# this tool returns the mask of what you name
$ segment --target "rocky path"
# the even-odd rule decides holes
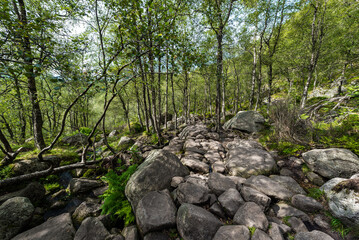
[[[100,216],[100,201],[98,197],[106,188],[101,182],[82,178],[68,178],[68,190],[73,198],[64,202],[68,194],[64,189],[46,200],[51,204],[50,211],[44,213],[41,208],[34,208],[31,202],[34,198],[32,192],[41,192],[41,186],[29,186],[33,189],[0,197],[0,239],[61,239],[89,240],[93,239],[160,240],[176,239],[195,240],[232,240],[280,240],[284,239],[307,240],[320,240],[341,239],[339,235],[332,231],[324,212],[328,208],[312,198],[308,197],[306,191],[291,177],[295,174],[286,166],[295,166],[299,168],[304,163],[302,159],[292,158],[285,163],[277,160],[275,154],[268,153],[258,142],[239,138],[237,134],[227,131],[219,134],[208,130],[206,126],[199,122],[195,125],[188,126],[163,149],[144,153],[147,157],[126,185],[126,194],[136,214],[136,226],[130,226],[122,229],[107,216]],[[330,190],[339,182],[345,178],[334,178],[323,186],[324,191],[336,195]],[[45,216],[48,220],[42,224],[36,225],[36,216]],[[314,176],[313,181],[320,185],[324,182],[320,176],[312,172]],[[29,221],[35,221],[31,224],[34,228],[29,228]],[[346,239],[356,239],[354,236]],[[354,213],[353,219],[358,218]],[[26,225],[28,230],[23,232]],[[315,161],[311,156],[310,161]]]

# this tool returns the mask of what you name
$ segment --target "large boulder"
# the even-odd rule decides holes
[[[314,212],[318,211],[323,210],[323,205],[314,199],[310,197],[299,194],[293,196],[291,201],[292,205],[304,211],[309,212]]]
[[[86,135],[81,133],[78,133],[72,136],[69,136],[65,137],[61,140],[62,142],[68,144],[72,146],[79,146],[87,144],[87,137]]]
[[[226,162],[226,166],[228,170],[230,175],[234,176],[249,177],[252,175],[269,175],[277,170],[277,166],[275,161],[271,155],[266,151],[262,149],[244,145],[240,143],[235,145],[235,143],[229,145],[228,157]]]
[[[236,213],[239,207],[243,204],[244,204],[244,200],[242,198],[240,194],[236,189],[232,188],[230,188],[218,197],[218,200],[221,205],[225,211],[228,216],[232,218]]]
[[[250,133],[257,132],[263,129],[265,121],[264,117],[259,113],[255,111],[239,111],[235,116],[224,124],[223,128],[227,130],[228,129],[233,129],[242,131]]]
[[[72,218],[76,227],[80,226],[81,222],[85,219],[89,217],[96,217],[100,215],[101,211],[101,205],[96,203],[88,202],[82,202],[76,209],[74,213],[72,214]]]
[[[121,137],[119,142],[118,144],[118,148],[121,150],[125,150],[132,146],[135,142],[134,140],[126,136],[122,136],[124,137]]]
[[[176,213],[177,209],[170,196],[168,191],[163,191],[161,192],[157,191],[153,191],[146,194],[139,202],[137,206],[136,215],[136,220],[139,228],[143,235],[145,235],[149,232],[161,230],[166,228],[170,228],[176,226]]]
[[[253,227],[266,231],[269,225],[269,222],[260,206],[259,207],[256,203],[250,202],[246,202],[239,208],[233,219],[234,223],[241,225],[244,225],[248,227]]]
[[[179,184],[179,185],[176,191],[178,201],[182,204],[183,203],[198,204],[202,204],[208,201],[209,199],[209,194],[210,190],[204,186],[197,184],[196,183],[187,181],[187,182]]]
[[[241,194],[245,201],[250,202],[254,202],[261,206],[263,210],[268,208],[271,202],[271,198],[261,192],[249,187],[243,186],[241,190]]]
[[[13,170],[15,175],[20,175],[33,173],[37,171],[42,171],[47,169],[50,167],[50,163],[45,162],[41,162],[36,159],[32,159],[30,160],[29,159],[25,160],[15,161]]]
[[[247,182],[244,182],[244,185],[255,189],[263,193],[268,196],[283,200],[288,200],[295,194],[282,185],[268,177],[260,175],[258,176],[252,176],[245,181]]]
[[[0,207],[0,239],[6,240],[10,239],[20,232],[21,232],[22,228],[26,226],[29,222],[32,216],[34,211],[34,207],[31,203],[29,199],[24,197],[15,197],[10,199],[3,203]]]
[[[337,148],[330,148],[328,149],[316,149],[306,152],[302,154],[304,160],[307,164],[310,169],[315,172],[324,177],[329,178],[341,177],[345,178],[349,178],[355,173],[359,172],[359,158],[352,152],[350,150]]]
[[[83,193],[99,187],[103,186],[103,183],[96,180],[87,179],[83,178],[74,178],[70,180],[69,187],[68,187],[71,194]]]
[[[182,238],[188,240],[204,240],[213,239],[214,236],[219,228],[223,225],[214,215],[202,208],[191,204],[182,204],[178,210],[177,217],[177,228]]]
[[[151,191],[157,191],[170,188],[172,178],[176,176],[185,176],[189,174],[189,170],[185,167],[175,155],[167,151],[163,150],[153,150],[143,163],[139,166],[137,170],[131,177],[128,182],[126,186],[125,193],[131,204],[133,209],[135,210],[140,199],[147,193]]]
[[[45,195],[46,190],[45,189],[43,185],[37,182],[34,182],[30,183],[24,188],[20,190],[15,192],[9,193],[0,197],[0,204],[4,203],[6,201],[11,198],[16,197],[25,197],[29,199],[32,203],[35,203],[41,200]]]
[[[209,174],[208,183],[209,188],[211,189],[213,193],[214,193],[218,196],[220,195],[228,189],[232,188],[236,188],[236,183],[229,177],[223,175],[219,173],[217,173],[213,172]]]
[[[324,191],[328,201],[329,208],[333,215],[341,220],[345,223],[354,227],[359,228],[359,195],[357,190],[348,188],[347,187],[343,187],[336,189],[337,186],[343,185],[350,180],[339,178],[333,178],[324,184],[321,188]]]
[[[294,240],[328,240],[335,240],[332,237],[325,233],[320,231],[315,230],[311,232],[301,232],[295,235],[295,236]]]
[[[51,218],[44,223],[36,227],[22,233],[18,235],[11,240],[50,240],[48,239],[55,240],[74,240],[75,230],[72,223],[71,218],[69,213],[65,213],[53,218]]]
[[[302,187],[291,177],[288,176],[272,175],[271,174],[270,178],[291,191],[298,194],[306,194],[306,193]]]

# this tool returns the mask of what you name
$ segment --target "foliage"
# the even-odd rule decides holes
[[[10,164],[6,166],[1,166],[0,164],[0,180],[8,178],[12,176],[13,172],[13,170],[12,172],[14,165],[12,164]]]
[[[250,232],[250,236],[253,236],[254,232],[255,234],[256,228],[257,227],[248,227],[248,228]]]
[[[40,183],[43,184],[47,192],[51,192],[51,193],[56,191],[62,188],[62,187],[59,183],[59,176],[55,175],[50,175],[48,176],[40,179]]]
[[[330,223],[332,228],[334,231],[339,233],[343,240],[344,238],[345,240],[345,236],[352,231],[352,228],[346,227],[339,219],[334,217],[331,213],[327,211],[326,214],[330,219]]]
[[[311,171],[307,164],[303,164],[301,168],[303,173],[306,174],[310,172],[311,172]]]
[[[284,224],[288,225],[287,226],[291,227],[291,224],[288,222],[291,217],[292,216],[284,216],[286,217],[282,217],[284,218],[282,219]]]
[[[130,166],[127,170],[120,175],[113,171],[108,172],[102,179],[107,182],[109,186],[108,190],[101,196],[104,201],[102,207],[101,205],[102,210],[102,214],[111,214],[114,218],[114,216],[122,218],[124,221],[126,226],[133,222],[134,222],[135,218],[130,204],[125,195],[125,188],[128,181],[131,176],[137,169],[137,165],[135,164]]]
[[[310,188],[309,190],[308,188],[308,193],[307,195],[312,198],[318,200],[322,198],[324,195],[325,197],[325,195],[324,191],[318,188]]]

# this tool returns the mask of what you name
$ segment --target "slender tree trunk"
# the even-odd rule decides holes
[[[21,142],[24,142],[26,137],[26,119],[24,106],[21,97],[21,95],[19,82],[17,77],[14,77],[15,88],[16,94],[16,98],[18,103],[19,109],[19,116],[21,127],[20,126],[21,130],[20,137]]]
[[[13,151],[8,141],[2,132],[0,128],[0,140],[4,146],[5,149],[8,153],[13,152]]]
[[[254,97],[256,81],[256,77],[257,61],[256,45],[254,45],[253,52],[253,67],[252,71],[251,86],[250,104],[250,107],[248,108],[252,109],[254,104]]]
[[[221,89],[222,78],[223,64],[223,51],[222,47],[223,33],[223,28],[219,27],[217,34],[217,69],[216,73],[217,77],[216,88],[217,88],[216,107],[216,131],[220,131],[221,129],[221,105],[220,107],[221,101],[221,94],[222,96]]]
[[[171,73],[171,81],[172,97],[172,101],[173,109],[175,116],[175,129],[177,129],[177,112],[175,102],[175,97],[174,86],[173,75],[175,74]]]
[[[141,102],[139,96],[139,92],[137,86],[137,82],[136,80],[134,81],[135,93],[137,102],[136,106],[137,104],[137,110],[138,120],[141,126],[142,129],[144,125],[143,124],[141,116],[141,109],[140,111],[141,107]]]
[[[162,115],[161,92],[161,58],[159,55],[158,60],[158,82],[157,87],[158,103],[158,125],[159,129],[161,127],[162,119]]]
[[[346,62],[343,67],[341,79],[339,83],[338,90],[338,95],[341,95],[342,93],[342,87],[345,81],[345,74],[347,66],[347,62]]]
[[[168,120],[168,89],[169,73],[169,60],[168,51],[168,47],[167,45],[166,58],[166,86],[165,103],[165,126],[166,130],[168,128],[167,124]]]
[[[269,89],[268,98],[268,108],[271,104],[271,100],[272,90],[273,72],[273,66],[271,62],[268,67],[269,67],[268,72],[268,85]]]
[[[2,115],[0,115],[3,120],[3,122],[5,126],[10,137],[10,139],[14,140],[12,139],[14,139],[14,134],[9,124],[6,120],[4,116]]]

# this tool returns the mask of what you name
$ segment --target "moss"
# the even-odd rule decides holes
[[[292,216],[284,216],[286,217],[282,217],[284,218],[282,219],[284,224],[288,225],[287,226],[291,227],[291,224],[288,222],[291,217]]]
[[[301,168],[303,173],[306,174],[312,171],[310,169],[306,164],[303,164]]]
[[[352,190],[357,193],[359,193],[359,178],[353,178],[355,179],[351,179],[343,181],[337,184],[332,190],[338,193],[339,192],[343,190],[343,189]]]
[[[307,196],[308,196],[317,200],[321,199],[325,194],[324,191],[318,188],[311,188],[307,190],[309,191],[308,192]]]

